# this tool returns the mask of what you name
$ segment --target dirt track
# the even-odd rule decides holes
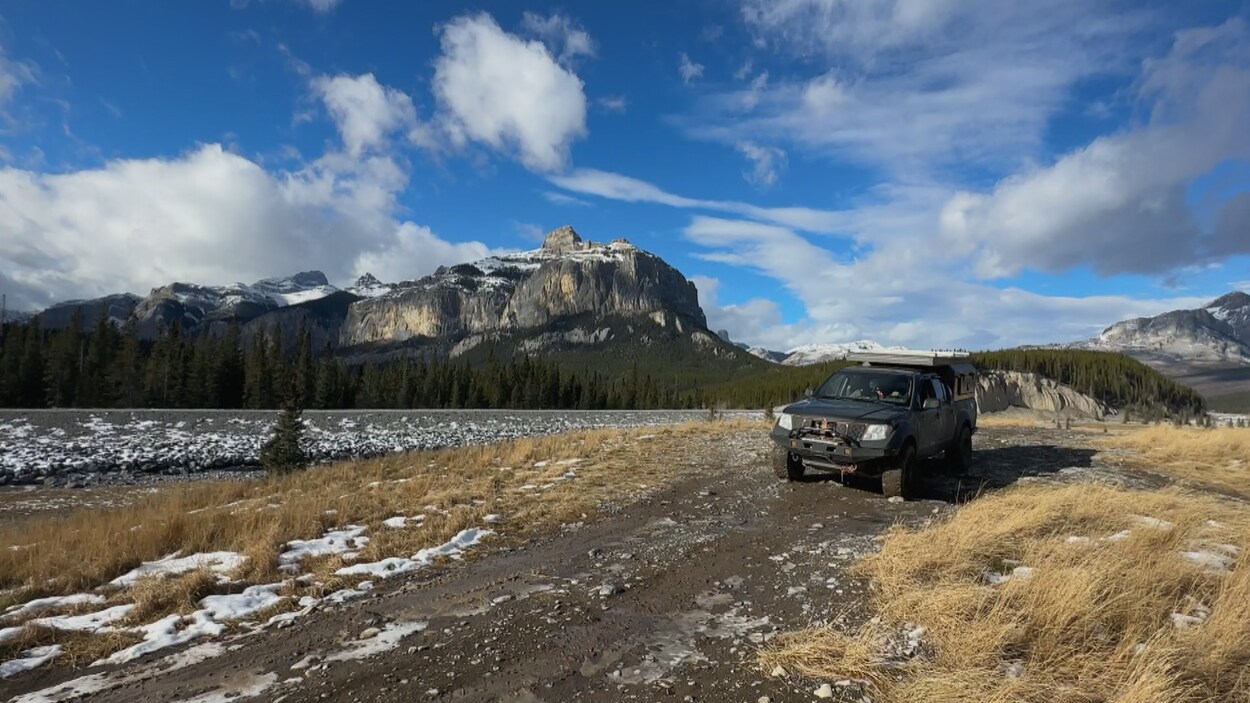
[[[892,504],[873,492],[823,478],[788,485],[775,479],[766,465],[766,438],[754,432],[697,451],[690,459],[689,478],[592,525],[574,526],[511,550],[480,549],[473,560],[405,581],[382,582],[370,597],[306,615],[284,629],[269,628],[101,673],[52,668],[0,683],[0,698],[19,700],[68,700],[74,691],[95,690],[92,701],[246,700],[407,701],[756,701],[763,695],[774,701],[812,701],[810,685],[768,676],[754,665],[754,649],[773,634],[817,622],[862,620],[866,585],[847,576],[846,566],[873,548],[874,538],[896,522],[915,524],[951,509],[951,499],[1006,485],[1024,476],[1124,478],[1128,476],[1086,447],[1087,436],[1075,431],[1006,428],[985,430],[977,438],[977,458],[968,476],[934,478],[926,483],[927,500]]]

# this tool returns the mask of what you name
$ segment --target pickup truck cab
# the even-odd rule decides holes
[[[804,400],[785,407],[778,415],[770,436],[774,440],[773,465],[778,478],[797,480],[808,470],[880,476],[883,495],[913,498],[920,460],[942,456],[947,467],[958,472],[967,469],[972,459],[972,436],[977,430],[976,371],[966,355],[941,352],[893,351],[858,353],[848,358],[860,364],[836,371]]]

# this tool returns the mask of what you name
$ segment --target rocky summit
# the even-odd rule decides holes
[[[573,228],[565,226],[548,233],[538,250],[497,256],[466,264],[439,268],[434,274],[401,286],[386,294],[352,304],[341,329],[340,344],[348,346],[426,339],[461,339],[460,350],[493,335],[539,332],[572,320],[620,317],[649,319],[655,324],[685,333],[707,328],[695,286],[668,263],[620,238],[609,243],[586,242]]]

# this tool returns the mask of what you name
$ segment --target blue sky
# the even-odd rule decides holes
[[[380,3],[361,0],[217,0],[96,3],[14,0],[0,7],[0,286],[18,308],[125,290],[141,292],[173,280],[225,283],[318,268],[342,285],[368,270],[386,280],[413,279],[447,263],[536,246],[543,231],[568,223],[595,241],[624,237],[668,260],[696,282],[711,326],[770,349],[865,338],[915,346],[991,347],[1085,338],[1117,319],[1195,305],[1250,282],[1250,14],[1246,3],[1204,2],[1198,11],[1171,3],[965,0],[722,0],[628,3]]]

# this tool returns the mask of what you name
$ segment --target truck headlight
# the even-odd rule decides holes
[[[891,431],[891,426],[884,424],[869,424],[866,428],[862,438],[863,441],[878,441],[886,439]]]
[[[787,430],[793,430],[794,418],[793,414],[779,413],[777,419],[777,423],[780,428]]]

